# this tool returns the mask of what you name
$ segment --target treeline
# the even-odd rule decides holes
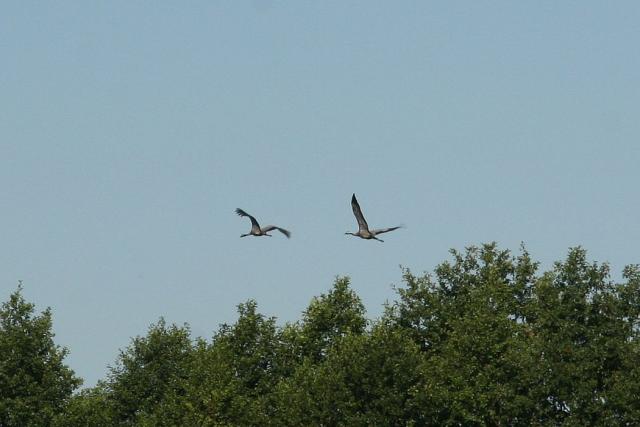
[[[575,248],[549,271],[542,272],[524,249],[516,255],[490,244],[452,253],[452,259],[439,265],[432,274],[417,276],[405,269],[395,302],[389,303],[380,319],[367,320],[363,304],[344,278],[338,278],[329,292],[313,299],[299,321],[283,325],[259,313],[254,301],[239,305],[237,322],[221,326],[210,340],[192,337],[188,326],[168,325],[162,319],[122,351],[107,377],[94,387],[72,394],[81,382],[63,362],[66,351],[52,343],[50,311],[35,316],[34,307],[23,299],[19,288],[2,307],[0,322],[0,426],[56,425],[61,426],[199,426],[220,425],[259,426],[342,425],[346,426],[443,425],[576,425],[640,425],[640,266],[625,267],[621,284],[611,281],[608,265],[589,262],[583,249]]]

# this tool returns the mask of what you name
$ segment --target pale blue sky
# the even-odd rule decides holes
[[[0,189],[3,212],[0,224],[0,299],[4,301],[22,279],[26,299],[53,310],[56,342],[70,348],[68,364],[92,386],[123,347],[161,316],[174,323],[189,322],[195,335],[210,337],[220,322],[234,322],[236,304],[255,297],[262,312],[285,321],[296,320],[312,296],[328,291],[336,275],[350,275],[372,318],[380,314],[384,301],[395,297],[391,284],[400,284],[400,263],[419,273],[448,258],[447,249],[496,240],[501,247],[517,250],[521,241],[547,267],[571,246],[584,245],[593,259],[610,262],[617,275],[624,264],[639,262],[640,102],[640,3],[630,1],[426,2],[256,1],[203,2],[4,2],[0,9]],[[343,235],[357,227],[348,201],[355,191],[371,226],[406,224],[407,228],[386,235],[384,244]],[[292,238],[238,238],[250,224],[233,213],[236,207],[293,231]]]

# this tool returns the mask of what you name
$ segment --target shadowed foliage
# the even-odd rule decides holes
[[[34,305],[25,301],[20,286],[0,308],[0,426],[50,425],[56,414],[61,412],[74,390],[82,383],[63,362],[68,350],[54,345],[53,339],[51,310],[47,309],[37,316]]]
[[[571,248],[565,259],[554,264],[549,271],[542,271],[523,247],[517,255],[489,244],[451,252],[451,258],[437,266],[432,273],[418,276],[405,269],[396,300],[387,304],[381,318],[368,321],[362,301],[350,287],[348,277],[337,278],[330,291],[313,299],[296,322],[278,325],[275,319],[259,313],[255,300],[238,305],[238,321],[220,326],[210,339],[192,338],[188,326],[167,325],[162,319],[122,351],[106,380],[67,399],[78,381],[63,367],[66,381],[38,386],[60,391],[47,394],[34,385],[19,390],[25,395],[34,392],[31,402],[58,425],[139,425],[144,426],[203,425],[271,425],[275,426],[324,425],[456,425],[473,426],[496,425],[640,425],[640,266],[625,267],[620,284],[611,279],[608,265],[589,261],[583,248]],[[33,307],[24,302],[18,292],[3,307],[4,312],[25,320]],[[30,327],[30,323],[3,322],[3,333],[18,336],[15,328]],[[40,330],[50,329],[50,313],[45,311]],[[4,403],[2,414],[26,414]],[[59,362],[65,351],[56,350],[52,360]],[[4,364],[2,382],[12,372]],[[20,425],[3,417],[1,425]],[[14,360],[26,360],[31,350]]]

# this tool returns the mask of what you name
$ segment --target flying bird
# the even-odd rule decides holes
[[[245,237],[250,235],[257,236],[267,236],[271,237],[271,235],[267,233],[273,230],[277,230],[284,234],[289,239],[291,234],[288,230],[272,225],[261,228],[255,218],[238,207],[235,211],[239,216],[244,217],[248,217],[250,220],[252,225],[250,233],[243,234],[239,237]]]
[[[376,237],[377,235],[395,230],[402,227],[401,226],[379,229],[370,230],[366,221],[362,213],[361,209],[354,193],[351,200],[352,209],[358,223],[359,229],[356,233],[348,232],[344,233],[351,235],[359,237],[363,239],[374,239],[382,242],[384,241]]]

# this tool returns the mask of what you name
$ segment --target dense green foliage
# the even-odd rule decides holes
[[[56,346],[53,341],[51,313],[49,309],[36,316],[34,312],[34,305],[25,301],[21,292],[20,286],[0,308],[0,426],[8,426],[49,425],[55,415],[62,411],[73,391],[82,383],[67,366],[62,363],[68,350]]]
[[[56,424],[68,426],[133,425],[149,426],[204,425],[561,425],[640,425],[640,266],[630,266],[624,269],[622,284],[611,281],[607,264],[588,263],[584,249],[574,248],[548,272],[542,272],[524,249],[516,256],[491,244],[452,253],[452,259],[439,265],[432,274],[417,276],[405,269],[397,300],[387,305],[384,314],[373,322],[366,319],[363,305],[346,278],[338,278],[329,292],[313,299],[298,322],[282,325],[258,312],[254,300],[239,305],[237,322],[221,326],[211,339],[192,339],[188,326],[167,325],[162,319],[122,352],[107,378],[91,389],[85,389],[66,402],[73,378],[53,408],[58,409]]]

